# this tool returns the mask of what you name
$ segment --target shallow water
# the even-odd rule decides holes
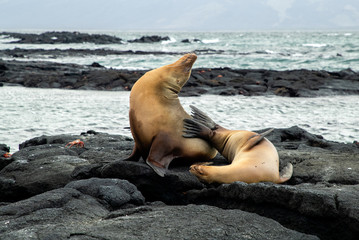
[[[43,135],[72,134],[79,134],[85,131],[90,130],[130,136],[128,116],[129,102],[129,92],[91,91],[52,89],[41,89],[5,86],[0,88],[0,143],[5,143],[11,147],[11,152],[17,151],[19,144],[31,138]],[[359,96],[341,96],[310,98],[289,98],[273,96],[266,97],[224,96],[204,95],[200,97],[180,97],[181,103],[188,112],[190,111],[189,105],[194,105],[204,111],[218,123],[223,126],[232,129],[260,130],[266,128],[284,128],[297,125],[313,133],[322,135],[327,139],[342,142],[352,142],[359,139],[359,113],[358,108]]]
[[[100,56],[88,55],[70,56],[25,56],[21,58],[8,57],[4,59],[29,60],[42,60],[65,63],[90,64],[95,61],[104,66],[122,69],[151,69],[168,64],[178,59],[181,53],[186,52],[199,51],[199,56],[194,66],[195,68],[204,67],[212,68],[225,67],[236,69],[263,69],[282,70],[303,69],[337,71],[348,68],[359,71],[359,31],[350,32],[336,31],[327,32],[323,31],[315,32],[311,31],[305,32],[295,31],[289,32],[133,32],[126,32],[114,31],[112,32],[88,32],[92,33],[101,33],[119,37],[124,40],[124,44],[117,44],[97,45],[92,43],[70,44],[9,44],[15,39],[7,39],[5,35],[0,35],[0,50],[17,48],[34,49],[92,49],[103,48],[124,51],[130,50],[141,51],[179,52],[178,55],[163,54],[159,55],[114,55]],[[155,43],[128,43],[127,40],[135,39],[146,35],[153,35],[168,36],[172,40]],[[180,41],[184,39],[199,39],[201,42],[184,43]]]

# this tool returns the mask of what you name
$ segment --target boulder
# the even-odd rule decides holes
[[[0,231],[1,239],[91,239],[216,239],[289,239],[318,239],[317,237],[301,233],[285,228],[277,222],[259,215],[238,210],[225,210],[215,207],[202,205],[174,206],[167,206],[160,204],[155,204],[128,209],[122,209],[110,212],[98,199],[71,188],[60,188],[19,202],[0,207]]]
[[[168,36],[164,37],[159,36],[155,35],[151,35],[153,36],[142,36],[141,38],[132,40],[128,40],[128,42],[133,43],[153,43],[158,42],[171,40],[170,39]]]
[[[186,195],[191,203],[213,205],[226,209],[231,208],[254,212],[260,215],[274,219],[279,222],[284,226],[301,232],[314,234],[322,239],[354,239],[359,233],[359,208],[357,203],[359,200],[359,185],[311,184],[306,183],[293,186],[264,183],[248,184],[241,182],[236,182],[231,184],[224,184],[216,188],[210,188],[206,189],[189,191]]]
[[[92,179],[80,180],[71,182],[66,185],[65,188],[72,188],[77,190],[83,193],[104,201],[112,209],[117,209],[127,204],[142,205],[145,203],[145,199],[141,193],[137,189],[134,185],[125,180],[117,179],[108,179],[90,178]]]
[[[200,239],[207,236],[232,239],[249,237],[254,239],[271,238],[287,239],[288,237],[302,239],[354,239],[358,235],[359,223],[358,195],[359,177],[359,149],[356,144],[346,144],[326,140],[322,136],[310,133],[296,126],[290,128],[276,129],[267,137],[277,147],[280,158],[280,168],[289,162],[293,164],[294,170],[292,178],[284,184],[262,183],[249,184],[238,182],[230,184],[204,184],[188,172],[188,165],[174,161],[164,177],[159,177],[142,159],[138,162],[124,161],[131,153],[134,143],[132,139],[124,136],[101,133],[90,131],[77,135],[43,136],[31,139],[21,144],[21,149],[12,156],[12,162],[0,171],[0,231],[0,235],[12,239],[22,239],[25,233],[33,239],[53,238],[62,239],[134,238],[143,237],[141,229],[152,230],[145,236],[150,239],[166,236],[175,239],[179,236],[190,239]],[[66,143],[80,138],[84,143],[84,148],[65,147]],[[222,156],[218,155],[212,160],[216,166],[228,164]],[[81,208],[87,204],[95,211],[94,215]],[[117,234],[120,227],[122,236]],[[60,214],[65,216],[59,221]],[[187,225],[189,218],[192,224]],[[44,203],[47,198],[50,203]],[[260,132],[268,129],[255,131]]]

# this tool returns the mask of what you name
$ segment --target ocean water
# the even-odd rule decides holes
[[[95,91],[68,90],[58,89],[41,89],[5,86],[0,88],[1,99],[0,104],[1,113],[0,118],[0,143],[4,143],[10,146],[12,152],[17,151],[20,143],[31,138],[43,135],[72,134],[79,134],[85,131],[90,130],[131,136],[128,117],[129,101],[129,92]],[[224,127],[231,129],[259,130],[266,128],[283,128],[297,125],[313,133],[322,135],[329,140],[349,143],[359,139],[358,108],[359,96],[341,96],[310,98],[292,98],[272,96],[264,97],[226,96],[204,95],[200,97],[181,97],[180,100],[185,109],[190,112],[189,105],[194,105],[204,111],[218,123]]]
[[[194,67],[207,67],[211,68],[224,67],[239,69],[271,69],[275,70],[304,69],[338,71],[349,68],[359,72],[359,31],[346,32],[340,31],[301,32],[297,31],[287,32],[134,32],[112,32],[89,32],[93,33],[101,33],[119,37],[124,40],[124,44],[118,44],[98,45],[90,43],[76,44],[9,44],[13,39],[9,39],[4,35],[0,35],[0,50],[17,48],[34,49],[97,49],[103,48],[111,50],[127,51],[127,50],[152,52],[157,51],[167,53],[178,53],[178,55],[169,54],[133,55],[111,55],[103,56],[85,55],[60,57],[51,55],[45,56],[25,56],[25,58],[15,58],[19,60],[42,60],[66,63],[91,64],[95,61],[107,67],[122,69],[153,69],[174,61],[184,52],[197,52],[198,58]],[[157,43],[130,43],[126,41],[149,35],[169,36],[170,40]],[[199,39],[201,42],[183,43],[182,39]],[[10,56],[5,59],[15,59]]]
[[[108,67],[120,69],[153,69],[173,62],[186,52],[195,52],[199,56],[193,68],[206,67],[212,68],[227,67],[238,69],[268,69],[277,70],[304,69],[338,71],[349,68],[359,72],[359,31],[345,32],[339,31],[323,32],[224,32],[220,33],[170,32],[155,33],[151,32],[88,32],[92,33],[101,33],[121,37],[125,44],[96,45],[91,43],[73,44],[20,44],[8,43],[14,40],[0,34],[0,50],[19,48],[28,49],[99,49],[104,48],[110,50],[160,52],[165,54],[108,55],[100,56],[91,54],[74,56],[30,55],[19,58],[8,56],[2,58],[7,60],[32,61],[38,60],[65,63],[90,64],[96,62]],[[87,91],[50,89],[37,89],[5,86],[0,88],[0,142],[10,146],[12,153],[18,149],[18,144],[31,138],[43,135],[76,134],[92,129],[98,131],[130,136],[128,117],[128,92]],[[185,109],[189,110],[189,105],[192,104],[205,111],[218,123],[231,129],[259,130],[265,128],[282,128],[297,125],[313,133],[323,135],[326,139],[348,143],[359,139],[359,111],[358,106],[359,96],[339,96],[308,98],[222,96],[204,95],[200,97],[182,97],[181,101]],[[125,42],[147,35],[157,35],[170,37],[169,41],[147,44]],[[201,42],[183,43],[183,39],[199,39]]]

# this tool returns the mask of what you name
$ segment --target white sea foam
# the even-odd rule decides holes
[[[166,41],[162,41],[161,43],[165,45],[177,42],[177,40],[175,38],[171,37],[170,38],[170,39]]]
[[[323,47],[327,46],[327,44],[313,43],[309,43],[307,44],[303,44],[303,46],[308,47],[320,48]]]
[[[217,38],[218,39],[203,39],[202,42],[206,44],[211,44],[220,42],[221,41]]]
[[[49,89],[41,89],[0,86],[0,108],[3,112],[0,116],[0,142],[9,145],[14,153],[18,148],[18,144],[31,138],[43,135],[72,134],[78,134],[88,130],[92,130],[130,136],[128,115],[129,105],[129,92],[92,91]],[[190,112],[189,105],[194,105],[204,111],[222,126],[232,129],[260,130],[266,128],[283,128],[297,125],[313,133],[323,135],[326,139],[344,142],[351,142],[358,140],[359,132],[357,105],[359,101],[359,96],[336,96],[312,98],[259,97],[226,96],[204,95],[200,97],[181,97],[180,100],[185,109]]]

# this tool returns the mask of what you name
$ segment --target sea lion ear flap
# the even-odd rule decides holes
[[[274,130],[273,128],[271,129],[270,129],[260,134],[256,134],[250,137],[247,141],[246,149],[248,150],[255,146],[263,140],[265,136],[266,136]]]

